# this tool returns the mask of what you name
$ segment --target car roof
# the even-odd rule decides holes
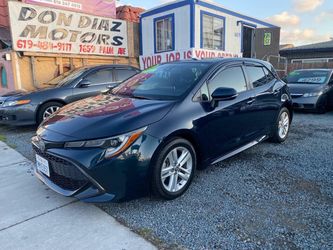
[[[173,64],[194,63],[193,62],[205,63],[209,64],[214,65],[225,63],[240,62],[257,63],[262,64],[268,67],[272,67],[270,63],[266,61],[258,60],[260,59],[246,58],[213,58],[211,59],[193,59],[180,61],[170,62]]]
[[[115,68],[131,68],[139,70],[139,69],[130,65],[114,64],[102,64],[100,65],[91,65],[80,67],[82,69],[88,69],[86,70],[93,69],[106,68],[110,67]]]

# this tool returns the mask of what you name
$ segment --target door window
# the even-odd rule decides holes
[[[85,80],[87,80],[91,82],[91,84],[103,84],[112,83],[113,81],[112,73],[112,69],[103,69],[95,72],[91,73],[87,76],[86,75]]]
[[[209,91],[206,83],[203,84],[203,85],[194,97],[193,100],[193,101],[198,102],[206,102],[210,101],[209,95]]]
[[[262,66],[246,66],[247,73],[249,77],[249,79],[253,87],[256,88],[264,85],[268,83],[267,78]]]
[[[117,77],[116,81],[119,82],[121,82],[125,80],[126,80],[131,77],[137,73],[135,70],[123,69],[116,69],[116,79]]]
[[[247,90],[246,80],[245,79],[243,71],[241,67],[232,67],[224,70],[216,75],[209,83],[209,90],[211,94],[218,88],[223,87],[233,88],[234,89],[238,92],[242,92]]]

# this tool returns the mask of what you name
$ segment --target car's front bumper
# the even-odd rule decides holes
[[[299,110],[315,110],[322,105],[323,105],[324,101],[324,96],[317,96],[315,97],[303,97],[293,98],[293,105],[294,109]]]
[[[100,149],[77,149],[51,148],[43,151],[33,141],[33,148],[35,153],[47,160],[50,168],[50,177],[49,177],[35,169],[36,175],[39,179],[56,192],[68,197],[74,197],[86,202],[115,202],[140,197],[144,195],[149,191],[150,183],[150,161],[153,154],[158,146],[159,142],[157,139],[148,135],[143,135],[127,150],[117,157],[110,159],[103,159],[104,150]]]
[[[37,106],[29,104],[29,105],[16,106],[12,107],[0,107],[0,124],[19,126],[28,125],[32,125],[36,124],[36,112]]]

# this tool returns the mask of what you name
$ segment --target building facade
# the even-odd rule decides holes
[[[138,68],[139,44],[139,24],[122,20],[111,18],[110,13],[106,16],[92,15],[84,12],[84,8],[78,12],[66,9],[46,6],[37,4],[29,4],[18,1],[10,1],[2,0],[0,11],[5,18],[0,19],[0,40],[2,45],[0,53],[0,68],[2,75],[0,87],[0,94],[15,90],[32,90],[45,87],[45,83],[69,70],[87,65],[108,64],[127,64]],[[81,1],[81,4],[92,1]],[[72,0],[73,3],[78,0]],[[114,16],[116,12],[114,7]]]
[[[141,18],[141,35],[140,64],[142,69],[149,67],[162,62],[194,58],[229,57],[250,57],[263,58],[269,55],[278,55],[279,51],[280,32],[280,28],[270,23],[229,10],[220,5],[204,0],[183,0],[173,2],[154,8],[142,13]]]
[[[301,63],[305,64],[320,63],[333,63],[333,40],[330,41],[300,46],[282,49],[280,50],[280,54],[282,57],[286,57],[290,63]]]

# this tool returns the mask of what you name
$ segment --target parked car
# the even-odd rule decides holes
[[[87,202],[119,201],[139,197],[151,191],[162,198],[169,199],[177,198],[187,190],[194,176],[195,169],[224,160],[267,139],[280,143],[286,141],[293,115],[291,98],[286,83],[280,80],[272,66],[266,62],[248,59],[218,59],[220,60],[186,61],[163,64],[142,72],[126,81],[113,90],[111,94],[90,98],[68,105],[42,123],[32,141],[33,147],[36,154],[36,176],[54,190],[66,196],[73,196]]]
[[[50,81],[48,84],[50,88],[36,90],[31,92],[17,91],[9,93],[0,97],[0,124],[17,125],[30,125],[39,124],[63,106],[69,103],[88,97],[94,96],[110,87],[116,86],[121,82],[138,73],[139,69],[124,65],[103,65],[101,66],[92,66],[79,68],[66,73],[65,74]]]
[[[305,69],[303,70],[297,70],[292,72],[287,76],[286,81],[289,86],[295,109],[299,109],[316,111],[320,113],[325,113],[329,109],[333,108],[333,69]]]

